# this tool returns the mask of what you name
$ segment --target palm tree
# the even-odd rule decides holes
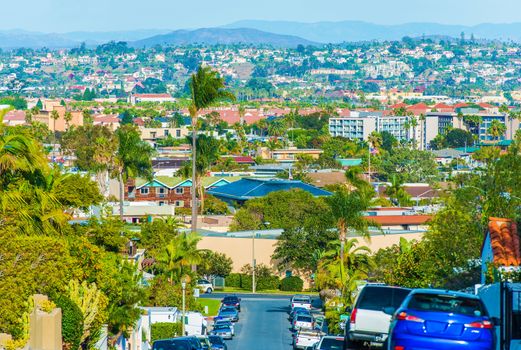
[[[191,100],[191,104],[189,108],[190,114],[192,121],[192,224],[192,232],[196,232],[197,224],[197,198],[196,191],[197,187],[196,166],[196,156],[197,124],[198,114],[200,110],[209,107],[220,99],[235,99],[234,95],[225,89],[224,79],[219,76],[217,72],[208,67],[200,66],[196,73],[192,74],[190,82]]]
[[[343,189],[333,193],[335,194],[327,199],[332,211],[332,213],[337,223],[337,227],[339,234],[339,239],[341,247],[340,251],[341,261],[344,261],[343,252],[349,228],[362,235],[365,239],[370,239],[369,226],[377,226],[376,223],[373,223],[366,219],[363,214],[370,207],[371,196],[363,191],[356,190],[349,192]]]
[[[487,131],[487,133],[494,137],[496,141],[499,141],[500,137],[504,136],[505,132],[506,132],[506,128],[505,124],[501,123],[499,120],[495,119],[491,123]]]
[[[341,241],[333,241],[328,244],[328,250],[323,254],[318,264],[317,273],[317,286],[320,290],[329,289],[337,289],[341,291],[344,303],[351,306],[353,302],[353,293],[357,288],[357,281],[365,279],[371,265],[371,261],[369,257],[371,251],[367,246],[359,245],[358,239],[349,239],[343,245]]]
[[[141,140],[139,132],[135,126],[131,125],[123,125],[115,132],[118,139],[118,150],[114,162],[112,172],[112,176],[117,177],[119,182],[120,202],[120,220],[123,221],[124,191],[124,185],[129,178],[142,177],[152,179],[153,174],[151,158],[155,151],[149,144]]]
[[[268,127],[268,132],[270,136],[273,136],[277,138],[284,134],[284,133],[286,129],[286,125],[283,119],[281,118],[277,118],[277,119],[272,120]]]
[[[403,185],[395,175],[392,178],[391,185],[386,187],[386,194],[389,198],[395,205],[406,206],[410,204],[411,198],[409,194],[404,190]]]
[[[368,141],[372,147],[378,150],[382,147],[382,144],[383,142],[381,134],[375,131],[374,131],[369,135],[368,140]]]
[[[64,115],[64,119],[66,123],[67,129],[68,129],[73,118],[72,113],[70,111],[66,111]]]
[[[25,113],[25,117],[24,117],[26,125],[27,124],[31,124],[32,122],[33,114],[31,110],[27,110]]]
[[[239,105],[238,109],[239,117],[240,118],[239,123],[242,125],[244,125],[245,121],[244,120],[245,113],[246,111],[244,106],[243,105]]]
[[[158,258],[158,262],[162,265],[164,270],[169,276],[169,280],[171,284],[179,280],[188,273],[187,268],[193,265],[201,263],[201,250],[197,249],[197,245],[201,238],[197,234],[191,233],[180,233],[172,239],[165,247],[162,254]]]

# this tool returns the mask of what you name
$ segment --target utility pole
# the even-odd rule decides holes
[[[184,336],[186,335],[185,331],[186,305],[186,282],[183,280],[181,284],[182,286],[182,336]]]
[[[255,249],[255,237],[256,233],[254,229],[252,236],[252,293],[256,293],[256,268]]]

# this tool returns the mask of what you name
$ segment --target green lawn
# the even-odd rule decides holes
[[[220,299],[211,299],[203,298],[205,299],[199,298],[199,302],[203,308],[203,310],[205,306],[208,306],[208,314],[205,314],[205,316],[216,316],[220,307],[221,303]]]

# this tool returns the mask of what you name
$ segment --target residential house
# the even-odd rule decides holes
[[[170,95],[165,93],[161,93],[163,94],[131,94],[128,99],[128,102],[134,105],[141,102],[154,102],[158,103],[169,102],[174,102],[177,100]]]
[[[3,119],[3,122],[5,125],[12,126],[22,125],[25,124],[25,112],[21,110],[13,110],[6,113]]]
[[[102,115],[97,115],[93,117],[93,125],[98,125],[105,126],[114,131],[119,128],[120,124],[120,120],[117,115],[110,115],[100,114]]]
[[[180,138],[184,138],[189,135],[189,131],[187,127],[175,128],[155,128],[139,127],[141,135],[141,139],[155,146],[157,141],[171,137],[178,139]]]
[[[161,205],[173,205],[177,208],[191,208],[192,202],[192,194],[191,190],[192,182],[190,179],[185,179],[178,177],[157,176],[151,181],[144,179],[132,179],[128,181],[125,187],[125,200],[132,202],[153,202]],[[229,184],[239,179],[232,177],[203,177],[202,184],[207,192],[212,189]]]
[[[285,149],[279,149],[271,150],[266,147],[261,147],[258,151],[258,155],[263,159],[269,159],[274,160],[278,162],[285,163],[292,163],[298,161],[298,158],[300,155],[305,156],[309,156],[314,159],[318,159],[323,152],[323,150],[319,149],[299,149],[295,147],[289,147]]]
[[[44,106],[48,106],[50,109],[45,109],[41,111],[37,114],[32,117],[33,121],[37,121],[42,123],[48,126],[49,130],[54,131],[66,131],[69,127],[74,126],[82,126],[84,122],[83,119],[83,113],[80,111],[67,111],[66,107],[59,104],[47,102]],[[70,121],[65,120],[65,113],[70,112],[72,117]],[[53,111],[55,111],[59,114],[57,119],[53,119]]]
[[[230,204],[237,203],[242,204],[250,199],[263,197],[272,192],[279,191],[286,191],[294,189],[300,189],[308,192],[317,197],[322,196],[331,196],[330,192],[324,190],[300,181],[279,179],[269,179],[245,178],[238,181],[221,186],[216,187],[206,192]]]

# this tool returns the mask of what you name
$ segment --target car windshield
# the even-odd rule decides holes
[[[485,316],[484,308],[480,300],[466,297],[442,294],[414,294],[409,302],[408,309],[420,311],[429,311],[460,314],[470,316],[477,316],[475,317]]]
[[[217,325],[230,326],[232,324],[231,321],[219,321],[215,322],[216,327]]]
[[[297,322],[312,322],[312,318],[309,316],[305,316],[299,315],[297,318]]]
[[[222,312],[236,312],[236,309],[233,307],[224,307],[226,308],[222,308],[221,311]]]
[[[218,330],[229,330],[230,327],[226,325],[217,325],[213,327],[215,328],[213,329]]]
[[[199,279],[198,284],[210,284],[210,282],[206,280],[200,280]]]
[[[323,338],[322,342],[319,349],[322,350],[342,350],[343,348],[343,339],[341,338]]]
[[[357,308],[368,310],[381,311],[387,307],[392,307],[396,309],[402,304],[403,300],[407,297],[411,290],[406,289],[386,287],[365,287],[362,291],[360,297]]]
[[[209,339],[212,344],[224,344],[224,343],[221,337],[215,336],[209,336]]]
[[[223,300],[223,302],[228,303],[235,303],[239,301],[238,298],[239,297],[225,297]]]
[[[296,297],[293,299],[293,303],[310,303],[310,299],[305,297]]]

